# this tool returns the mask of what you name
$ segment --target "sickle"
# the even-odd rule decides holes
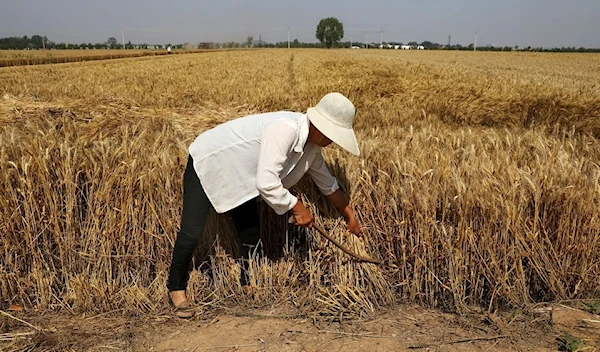
[[[317,231],[345,253],[361,261],[376,264],[382,264],[382,261],[362,256],[353,252],[346,248],[326,232],[319,226],[313,223],[313,226]]]

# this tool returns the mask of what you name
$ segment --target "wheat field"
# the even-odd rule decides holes
[[[55,50],[0,50],[0,67],[30,65],[50,64],[80,62],[88,61],[153,56],[167,55],[166,50],[129,49],[125,50],[115,49],[84,49],[62,50]],[[207,52],[211,50],[200,50],[187,49],[183,50],[176,50],[171,53],[176,54],[198,52]]]
[[[263,255],[255,257],[249,270],[255,295],[244,295],[237,281],[239,266],[231,257],[235,242],[228,216],[210,216],[206,233],[197,250],[188,294],[199,304],[264,306],[284,302],[304,313],[357,316],[374,313],[378,308],[406,302],[460,311],[476,306],[487,308],[526,307],[537,302],[600,296],[600,220],[596,212],[600,203],[600,54],[494,53],[360,50],[274,49],[96,61],[51,65],[0,68],[0,230],[1,234],[0,294],[4,302],[21,304],[41,311],[100,312],[118,309],[133,315],[167,308],[166,277],[181,211],[181,187],[188,146],[197,134],[220,123],[245,114],[278,110],[304,111],[331,90],[346,94],[358,107],[355,127],[362,154],[357,158],[334,146],[327,148],[324,156],[353,203],[364,230],[362,239],[347,234],[339,215],[307,180],[293,190],[305,194],[318,222],[353,251],[384,261],[379,265],[355,262],[311,230],[301,248],[292,248],[295,231],[266,207],[261,207]]]

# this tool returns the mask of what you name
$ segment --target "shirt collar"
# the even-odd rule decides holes
[[[299,124],[299,128],[298,139],[296,144],[294,148],[294,151],[298,153],[302,153],[304,149],[304,147],[307,141],[309,132],[309,120],[307,115],[306,114],[302,114],[300,118]]]

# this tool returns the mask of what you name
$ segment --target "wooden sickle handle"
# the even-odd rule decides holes
[[[317,231],[345,253],[361,261],[376,264],[382,264],[382,261],[362,256],[355,253],[346,248],[326,232],[319,226],[313,223],[313,226]]]

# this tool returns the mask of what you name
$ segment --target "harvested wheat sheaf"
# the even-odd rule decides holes
[[[283,109],[302,111],[330,91],[341,91],[354,101],[358,111],[356,128],[362,154],[358,159],[333,146],[324,151],[328,165],[350,196],[365,231],[362,239],[346,234],[344,222],[307,179],[294,189],[305,194],[315,215],[328,231],[355,252],[383,260],[381,266],[356,262],[315,233],[299,233],[261,204],[262,256],[256,256],[250,266],[250,279],[256,289],[253,296],[244,296],[237,280],[240,267],[231,257],[235,239],[227,216],[211,216],[195,257],[189,292],[197,301],[262,305],[288,301],[306,313],[362,315],[400,300],[461,310],[469,306],[525,305],[539,301],[591,297],[600,295],[600,221],[596,215],[600,200],[600,94],[594,87],[599,77],[584,70],[600,61],[596,55],[556,55],[419,53],[300,50],[264,50],[69,64],[0,69],[0,187],[1,244],[0,293],[3,300],[43,310],[104,311],[120,308],[131,314],[160,310],[166,306],[166,276],[180,217],[182,176],[189,144],[198,133],[227,120],[250,113]],[[308,241],[299,246],[292,240],[304,234]]]

